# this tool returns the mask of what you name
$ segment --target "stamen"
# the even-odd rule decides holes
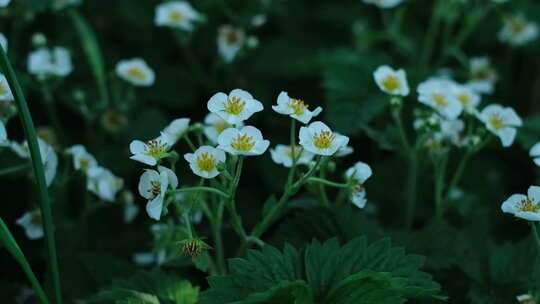
[[[400,88],[400,83],[397,77],[393,75],[388,75],[382,82],[382,86],[387,90],[392,92]]]
[[[228,97],[227,102],[223,104],[224,110],[226,112],[233,115],[239,115],[244,109],[246,103],[242,101],[242,99],[238,97]]]
[[[291,98],[289,100],[288,107],[292,109],[293,110],[295,115],[302,115],[309,105],[305,104],[303,100]]]
[[[251,150],[255,144],[251,137],[246,134],[242,135],[238,134],[236,138],[235,138],[231,141],[231,145],[235,150],[239,151],[246,152]]]
[[[322,131],[318,134],[316,134],[313,138],[314,146],[320,149],[327,149],[331,147],[333,142],[336,137],[336,136],[331,133],[333,132],[327,131]]]
[[[205,152],[198,156],[196,160],[198,168],[202,171],[211,172],[215,167],[216,163],[216,159],[211,155],[207,152]]]

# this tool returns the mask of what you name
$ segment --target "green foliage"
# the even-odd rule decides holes
[[[159,270],[152,270],[154,271],[142,272],[128,279],[120,279],[114,281],[111,288],[102,291],[91,299],[91,303],[101,303],[105,304],[109,303],[122,304],[161,304],[165,303],[174,304],[197,304],[199,295],[199,288],[193,286],[187,281],[175,275],[166,273]]]
[[[201,304],[223,303],[343,303],[403,303],[405,299],[418,298],[439,299],[440,286],[427,274],[418,269],[424,264],[424,257],[405,254],[403,248],[393,248],[387,238],[368,244],[366,237],[358,237],[341,246],[335,238],[323,243],[314,241],[299,251],[287,243],[282,251],[270,246],[265,246],[259,251],[251,250],[245,259],[229,259],[230,274],[226,276],[216,276],[208,278],[210,289],[202,294]]]

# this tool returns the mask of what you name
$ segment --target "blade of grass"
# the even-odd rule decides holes
[[[54,226],[52,214],[45,177],[43,164],[35,129],[27,104],[15,73],[7,56],[3,49],[0,46],[0,66],[6,77],[14,97],[14,102],[20,115],[25,136],[27,140],[39,194],[40,209],[43,217],[45,237],[48,256],[49,267],[52,274],[52,280],[55,293],[55,297],[53,297],[53,303],[62,304],[61,293],[60,279],[56,249],[54,231]]]
[[[81,14],[75,9],[68,10],[68,15],[72,22],[76,30],[81,41],[82,47],[85,52],[91,69],[95,79],[100,97],[99,109],[102,110],[106,108],[109,103],[109,93],[107,85],[107,76],[104,62],[97,39],[93,30]]]
[[[18,245],[16,241],[2,219],[0,217],[0,244],[3,244],[7,250],[20,265],[27,276],[37,295],[41,302],[45,304],[50,304],[50,302],[42,288],[38,280],[32,270],[26,258]]]

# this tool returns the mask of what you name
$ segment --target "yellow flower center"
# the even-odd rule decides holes
[[[357,196],[361,194],[363,191],[364,193],[364,188],[362,184],[359,183],[355,185],[352,188],[352,192],[353,196]]]
[[[444,95],[440,93],[437,93],[433,95],[433,99],[436,105],[444,108],[448,106],[448,103],[445,96]]]
[[[316,147],[320,149],[327,149],[331,147],[333,142],[336,137],[336,136],[331,133],[333,132],[327,131],[321,131],[320,133],[316,134],[313,138],[313,142],[315,146]]]
[[[41,213],[39,210],[32,212],[32,214],[31,221],[30,221],[32,225],[39,227],[40,227],[43,225]]]
[[[161,194],[161,182],[157,181],[151,181],[151,187],[148,191],[152,194],[152,198],[150,199],[154,199]]]
[[[220,134],[226,129],[230,126],[227,122],[223,121],[222,121],[215,124],[214,127],[218,135]]]
[[[471,101],[470,96],[464,93],[458,95],[457,98],[461,103],[462,105],[467,106],[469,105]]]
[[[535,204],[529,199],[524,199],[526,200],[522,200],[519,204],[518,210],[522,212],[533,212],[538,213],[540,210],[540,205]]]
[[[511,31],[514,35],[518,35],[522,33],[525,29],[526,26],[525,23],[520,20],[516,20],[512,22],[511,21],[510,27]]]
[[[400,83],[397,77],[393,75],[388,75],[382,82],[382,86],[387,90],[391,92],[396,90],[400,88]]]
[[[255,144],[251,137],[246,134],[242,135],[238,134],[236,138],[235,138],[231,141],[231,145],[235,150],[244,152],[249,151],[252,149]]]
[[[230,32],[226,34],[226,39],[227,44],[232,45],[230,44],[235,44],[239,42],[241,38],[240,39],[240,35],[238,35],[236,31],[232,30]]]
[[[145,146],[145,152],[150,156],[156,159],[159,159],[163,157],[166,153],[166,152],[168,145],[165,143],[155,139],[156,140],[150,140]]]
[[[493,129],[498,130],[504,129],[506,126],[502,117],[498,114],[494,114],[489,118],[489,122]]]
[[[82,157],[79,161],[80,168],[84,171],[85,171],[89,168],[90,164],[90,163],[89,159],[83,158]]]
[[[303,150],[301,147],[295,146],[294,151],[294,157],[298,159],[301,154],[302,154]],[[293,150],[292,147],[288,147],[285,151],[286,156],[292,159]]]
[[[481,67],[473,71],[473,78],[479,80],[487,80],[493,78],[495,72],[490,67],[486,66],[485,67]]]
[[[240,98],[238,97],[228,97],[227,102],[223,104],[224,107],[224,111],[230,114],[235,115],[239,115],[244,109],[246,103]]]
[[[216,159],[211,155],[207,152],[206,152],[196,157],[197,167],[202,171],[211,172],[215,167],[216,163]]]
[[[183,13],[179,11],[173,11],[171,12],[170,13],[168,17],[169,21],[169,22],[174,23],[178,23],[182,21],[185,17]]]
[[[146,77],[145,73],[139,68],[137,67],[133,67],[128,69],[127,74],[131,77],[140,80],[144,80]]]
[[[431,138],[426,141],[425,146],[429,149],[433,151],[441,151],[443,148],[443,144],[441,140],[433,139],[435,138]]]
[[[305,112],[303,111],[308,108],[308,105],[304,103],[304,101],[303,100],[291,98],[289,101],[288,107],[292,109],[293,110],[295,115],[301,115]]]
[[[4,95],[8,93],[8,90],[6,86],[3,85],[5,84],[0,83],[0,95]]]

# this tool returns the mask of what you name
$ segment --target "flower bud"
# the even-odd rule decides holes
[[[194,257],[198,256],[205,250],[209,249],[210,247],[204,242],[200,239],[196,238],[191,238],[193,239],[187,239],[182,241],[181,244],[182,245],[181,249],[181,253],[185,256],[190,257]]]

